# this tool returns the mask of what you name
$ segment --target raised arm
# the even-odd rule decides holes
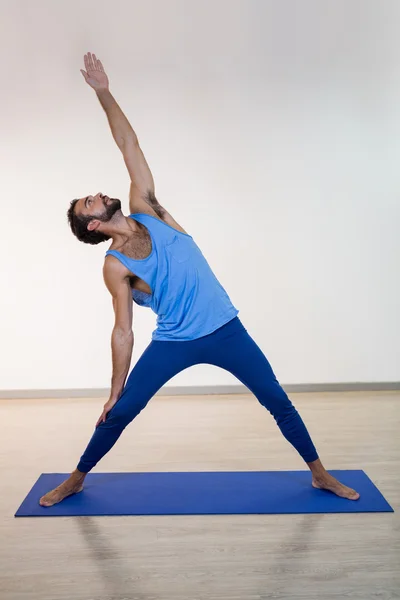
[[[124,113],[109,90],[109,81],[102,64],[94,54],[88,53],[84,58],[86,71],[81,71],[87,83],[94,89],[107,117],[113,137],[124,158],[131,180],[130,208],[132,213],[137,208],[136,204],[145,202],[143,197],[147,194],[154,195],[155,191],[153,177],[139,145],[137,136]]]
[[[107,89],[102,89],[96,92],[99,100],[107,116],[113,137],[123,156],[124,161],[128,170],[131,181],[130,198],[130,211],[132,213],[143,207],[147,198],[155,197],[155,189],[153,177],[139,144],[137,136],[123,112],[109,90]]]
[[[184,230],[158,202],[155,195],[155,187],[153,177],[139,144],[137,136],[131,125],[109,90],[109,81],[102,64],[94,54],[88,53],[84,58],[86,71],[81,70],[86,81],[96,92],[98,98],[107,116],[113,137],[122,154],[129,173],[131,182],[130,191],[130,213],[145,212],[158,217],[173,227],[183,232]]]
[[[107,414],[116,403],[122,393],[129,370],[131,361],[134,339],[132,327],[133,313],[133,307],[130,283],[124,266],[115,257],[109,256],[105,260],[103,271],[103,275],[105,283],[112,296],[113,305],[115,316],[115,323],[113,329],[111,338],[112,360],[112,376],[110,397],[104,408],[103,412],[95,426],[105,420]]]

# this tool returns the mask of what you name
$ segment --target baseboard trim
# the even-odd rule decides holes
[[[287,393],[313,393],[336,392],[384,391],[396,391],[400,390],[400,382],[352,382],[348,383],[283,384],[282,386]],[[109,389],[105,388],[88,388],[86,389],[61,389],[31,390],[0,390],[0,399],[30,399],[53,398],[106,398],[109,394]],[[207,386],[164,386],[156,395],[168,396],[185,395],[211,395],[244,394],[250,393],[248,389],[243,385],[211,385]]]

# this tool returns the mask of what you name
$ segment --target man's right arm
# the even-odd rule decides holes
[[[105,261],[103,271],[104,281],[112,296],[115,315],[115,322],[111,337],[112,359],[112,378],[109,403],[116,403],[122,393],[129,370],[132,356],[134,338],[132,329],[133,311],[133,307],[130,283],[124,266],[113,256],[108,256]]]

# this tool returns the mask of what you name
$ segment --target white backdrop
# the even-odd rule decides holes
[[[128,215],[128,175],[97,98],[80,74],[85,51],[97,53],[109,75],[112,91],[137,132],[155,179],[158,199],[195,238],[238,309],[245,325],[266,353],[282,383],[393,381],[400,380],[399,306],[400,60],[399,26],[400,3],[395,0],[275,0],[43,1],[1,1],[0,167],[1,171],[1,288],[0,305],[1,355],[0,390],[109,387],[111,372],[110,336],[113,324],[112,302],[101,278],[105,243],[95,248],[79,243],[69,231],[65,215],[71,199],[100,191],[120,198]],[[213,367],[199,366],[174,378],[173,385],[234,384],[234,377]],[[147,309],[135,308],[133,365],[149,341],[156,317]]]

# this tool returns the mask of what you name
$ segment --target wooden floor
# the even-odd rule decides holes
[[[0,400],[0,460],[1,476],[0,517],[0,600],[257,600],[272,599],[337,600],[344,598],[359,600],[400,598],[400,393],[292,394],[292,399],[306,423],[327,469],[364,469],[395,509],[396,513],[368,514],[117,517],[13,518],[14,513],[41,472],[70,472],[76,465],[101,412],[104,399]],[[156,397],[123,434],[116,445],[94,471],[244,470],[304,469],[304,463],[280,433],[272,418],[252,396]]]

